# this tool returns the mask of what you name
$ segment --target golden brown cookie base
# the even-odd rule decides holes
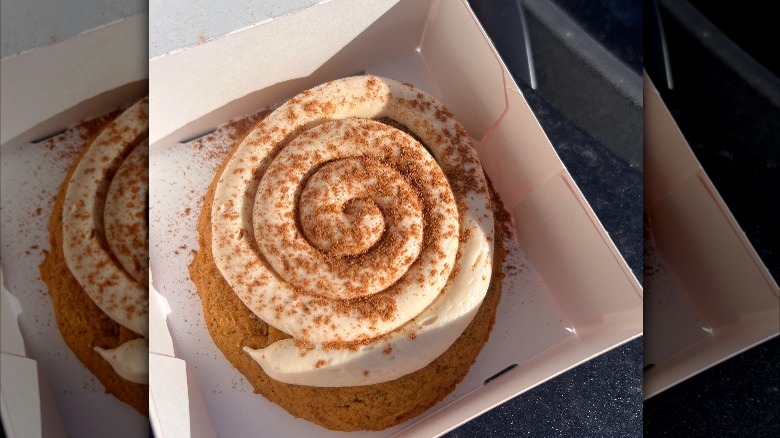
[[[503,274],[500,269],[506,252],[501,244],[503,236],[500,224],[496,223],[494,268],[489,290],[476,316],[464,332],[448,350],[423,369],[389,382],[366,386],[326,388],[288,384],[271,379],[253,359],[241,349],[244,345],[257,350],[289,336],[258,319],[239,299],[221,275],[212,257],[210,217],[215,185],[227,162],[227,157],[220,167],[205,197],[198,225],[200,248],[189,267],[191,277],[201,298],[207,327],[215,343],[225,356],[253,385],[256,392],[282,407],[295,417],[306,419],[329,429],[345,431],[366,430],[382,430],[401,423],[422,413],[449,394],[466,375],[489,336],[500,297]]]
[[[62,211],[68,182],[86,147],[70,167],[66,177],[57,194],[49,225],[50,249],[40,267],[41,277],[46,284],[53,303],[55,317],[60,331],[66,343],[79,359],[98,379],[104,386],[107,393],[130,405],[143,415],[148,417],[148,385],[142,385],[125,380],[116,373],[110,364],[94,351],[95,346],[111,349],[140,336],[110,319],[91,299],[78,283],[69,270],[63,254]],[[99,131],[101,126],[90,127],[93,138]]]

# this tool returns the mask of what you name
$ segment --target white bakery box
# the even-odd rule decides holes
[[[651,239],[645,243],[645,320],[647,324],[644,339],[644,398],[649,398],[690,377],[780,333],[780,290],[694,155],[650,79],[645,75],[644,106],[645,210],[650,226]]]
[[[415,419],[381,432],[352,432],[351,436],[436,436],[642,333],[642,289],[553,149],[515,83],[464,0],[399,0],[365,1],[333,0],[246,28],[150,60],[150,212],[151,268],[154,288],[151,299],[151,420],[156,437],[215,436],[343,436],[293,416],[257,394],[217,349],[206,330],[200,301],[186,271],[196,245],[197,213],[181,214],[184,205],[198,205],[215,171],[202,166],[203,152],[184,143],[210,133],[225,122],[276,104],[324,81],[365,72],[409,82],[430,92],[451,109],[477,143],[484,168],[513,217],[519,243],[519,272],[506,281],[491,337],[467,376],[451,395]]]
[[[9,437],[112,436],[148,436],[149,421],[133,409],[104,392],[102,385],[83,366],[65,344],[57,328],[50,299],[38,271],[38,266],[43,259],[42,250],[49,248],[47,227],[51,208],[50,199],[61,183],[70,161],[61,159],[42,149],[41,141],[86,118],[101,114],[138,99],[147,93],[148,62],[147,14],[138,14],[90,30],[66,39],[0,60],[1,99],[0,152],[2,159],[2,256],[1,265],[3,286],[0,296],[2,302],[0,356],[0,405],[5,432]]]

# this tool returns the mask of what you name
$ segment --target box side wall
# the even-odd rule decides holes
[[[567,174],[562,174],[549,180],[528,196],[512,209],[519,240],[550,293],[570,322],[572,330],[589,332],[612,329],[616,326],[634,326],[640,333],[642,325],[642,310],[641,290],[615,250],[611,248],[606,234],[586,211],[583,200],[573,192],[573,182]]]
[[[520,92],[507,89],[508,106],[506,113],[483,140],[476,143],[485,171],[490,177],[495,188],[506,206],[511,207],[516,205],[545,182],[561,173],[564,167],[535,118]]]
[[[478,146],[480,152],[487,151],[498,153],[487,154],[483,164],[504,202],[513,214],[524,249],[542,277],[542,281],[568,321],[569,328],[590,331],[630,326],[642,328],[642,288],[583,195],[563,165],[505,66],[502,64],[507,97],[507,109]],[[560,229],[549,225],[548,220],[562,219],[561,214],[570,215]],[[575,272],[563,270],[560,261],[565,261],[566,266],[588,267]],[[549,205],[557,205],[561,211],[541,211]],[[524,138],[525,144],[510,141],[513,138]],[[539,229],[545,230],[543,237],[538,236]],[[599,276],[601,269],[609,274]],[[515,172],[505,172],[512,167]],[[535,203],[533,199],[545,199]],[[530,244],[533,239],[539,244]]]
[[[717,336],[711,336],[692,345],[651,368],[644,373],[643,398],[646,400],[681,382],[690,378],[752,347],[775,337],[779,334],[774,326],[753,326]]]
[[[507,90],[508,107],[506,112],[484,140],[476,145],[484,159],[483,164],[502,200],[512,213],[521,245],[537,270],[552,299],[566,317],[569,329],[594,331],[617,326],[633,325],[641,331],[642,319],[641,288],[561,162],[519,91]]]
[[[691,302],[712,328],[737,324],[750,314],[780,307],[778,288],[737,223],[698,163],[657,92],[646,78],[646,135],[645,150],[649,160],[645,187],[654,195],[646,197],[646,210],[650,218],[655,239],[661,252],[677,275]]]
[[[435,81],[436,90],[440,95],[441,99],[463,124],[472,137],[482,139],[506,110],[506,95],[502,63],[492,48],[488,39],[466,4],[459,5],[454,2],[439,2],[434,4],[428,19],[420,47],[427,68]]]
[[[749,322],[749,315],[769,309],[780,310],[776,287],[764,273],[761,265],[756,263],[739,229],[735,229],[714,198],[707,180],[696,174],[684,181],[648,211],[659,249],[680,279],[694,306],[712,329]]]
[[[673,286],[661,291],[647,290],[650,295],[678,294],[672,297],[677,305],[691,306],[684,311],[695,315],[698,323],[687,328],[693,343],[680,345],[675,353],[653,360],[653,366],[645,374],[645,398],[650,397],[780,332],[780,322],[776,319],[780,310],[779,289],[696,159],[650,80],[645,75],[645,155],[646,159],[645,208],[649,218],[654,241],[676,280]],[[677,343],[680,334],[660,329],[648,342],[658,346],[655,350],[667,350],[664,343]],[[652,312],[649,323],[656,326],[674,322],[665,319],[676,317],[676,312]],[[657,336],[670,336],[666,340]]]
[[[645,205],[651,206],[683,180],[700,169],[699,163],[689,148],[678,127],[674,124],[659,95],[646,74],[644,80],[644,159],[645,163],[644,196]]]
[[[148,78],[146,55],[147,47],[147,14],[140,14],[85,33],[53,45],[44,47],[0,61],[1,81],[0,111],[2,118],[0,129],[0,143],[26,143],[57,130],[66,128],[68,123],[93,115],[100,106],[115,95],[111,91]],[[140,87],[119,98],[135,94],[139,91]]]

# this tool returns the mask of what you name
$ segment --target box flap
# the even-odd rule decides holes
[[[26,357],[24,343],[16,318],[21,311],[20,303],[4,286],[1,266],[0,268],[0,317],[2,344],[0,355],[0,406],[3,424],[7,435],[11,438],[20,437],[65,437],[66,435],[54,400],[36,361]],[[41,421],[43,417],[47,421]]]
[[[171,310],[166,299],[159,293],[155,287],[151,268],[149,271],[149,304],[150,320],[149,333],[155,334],[149,338],[149,352],[172,357],[175,357],[173,342],[167,324],[166,319]]]
[[[319,68],[393,6],[399,0],[385,0],[363,3],[359,9],[347,1],[335,0],[229,34],[204,44],[153,59],[150,63],[150,94],[155,97],[150,102],[150,113],[155,115],[150,119],[150,146],[177,129],[198,118],[250,93],[290,79],[306,77]]]
[[[0,352],[25,357],[26,353],[24,343],[18,323],[17,317],[22,311],[20,303],[6,288],[3,279],[3,271],[1,263],[0,266]]]
[[[71,122],[96,114],[97,108],[93,105],[80,105],[92,98],[148,76],[146,59],[147,45],[138,43],[147,41],[148,14],[139,14],[83,33],[64,41],[0,60],[0,86],[3,92],[0,98],[0,144],[11,142],[26,143],[59,129],[65,129]],[[65,117],[54,118],[75,106],[79,111],[70,113]],[[126,101],[128,96],[118,96]],[[95,74],[84,74],[90,70]]]
[[[187,370],[187,365],[183,360],[150,352],[150,369],[154,370],[150,375],[150,416],[155,436],[162,438],[211,438],[217,436],[211,424],[210,418],[202,397],[196,385]]]

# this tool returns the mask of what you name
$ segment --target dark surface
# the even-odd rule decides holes
[[[495,33],[500,32],[500,37],[492,38],[492,41],[510,72],[514,77],[516,81],[530,83],[530,76],[524,26],[517,0],[473,1],[469,2],[474,12],[485,27],[489,27]]]
[[[733,436],[756,437],[780,437],[780,368],[777,361],[780,356],[780,338],[775,338],[705,371],[646,401],[644,405],[645,437],[677,436],[698,437],[720,437]]]
[[[642,55],[642,12],[641,1],[585,0],[565,0],[553,2],[558,6],[549,8],[564,23],[569,17],[582,29],[583,34],[566,34],[560,26],[549,27],[538,19],[534,8],[523,7],[526,31],[524,31],[519,6],[526,3],[519,0],[470,1],[475,12],[516,82],[530,83],[531,69],[536,79],[535,88],[539,95],[574,123],[633,167],[641,170],[643,162],[642,143],[641,75]],[[618,77],[622,72],[607,70],[613,73],[611,77],[591,63],[591,58],[602,58],[611,53],[635,78]],[[574,40],[585,41],[584,34],[595,40],[594,46],[586,46],[587,54],[579,53],[569,43]],[[635,97],[628,96],[614,81],[637,83]],[[526,43],[529,42],[533,68],[529,65]]]
[[[610,52],[631,68],[637,74],[642,75],[643,58],[642,43],[643,39],[642,0],[562,0],[554,2],[570,15],[594,38]]]
[[[548,28],[533,15],[529,13],[527,19],[531,42],[531,51],[534,59],[538,93],[569,120],[586,131],[599,142],[633,167],[641,170],[643,165],[642,146],[642,121],[643,115],[641,106],[624,96],[620,89],[584,58],[579,56],[555,33],[554,29]]]
[[[446,437],[583,436],[629,437],[642,435],[642,338],[622,345],[530,390],[450,432]],[[544,96],[530,88],[524,80],[524,72],[514,70],[528,67],[517,60],[517,51],[507,52],[501,49],[516,47],[500,41],[519,33],[518,29],[508,30],[500,24],[513,14],[510,2],[496,2],[500,7],[486,15],[483,7],[475,11],[503,58],[554,147],[634,273],[642,281],[642,173],[584,129],[576,124]],[[589,100],[587,104],[592,111],[616,117],[622,111],[617,101],[621,97],[615,94],[604,101]],[[567,62],[572,56],[561,50],[556,62]],[[633,128],[641,139],[641,116]],[[609,38],[620,38],[618,33]],[[611,41],[618,47],[620,41]],[[531,34],[532,44],[537,42]]]

